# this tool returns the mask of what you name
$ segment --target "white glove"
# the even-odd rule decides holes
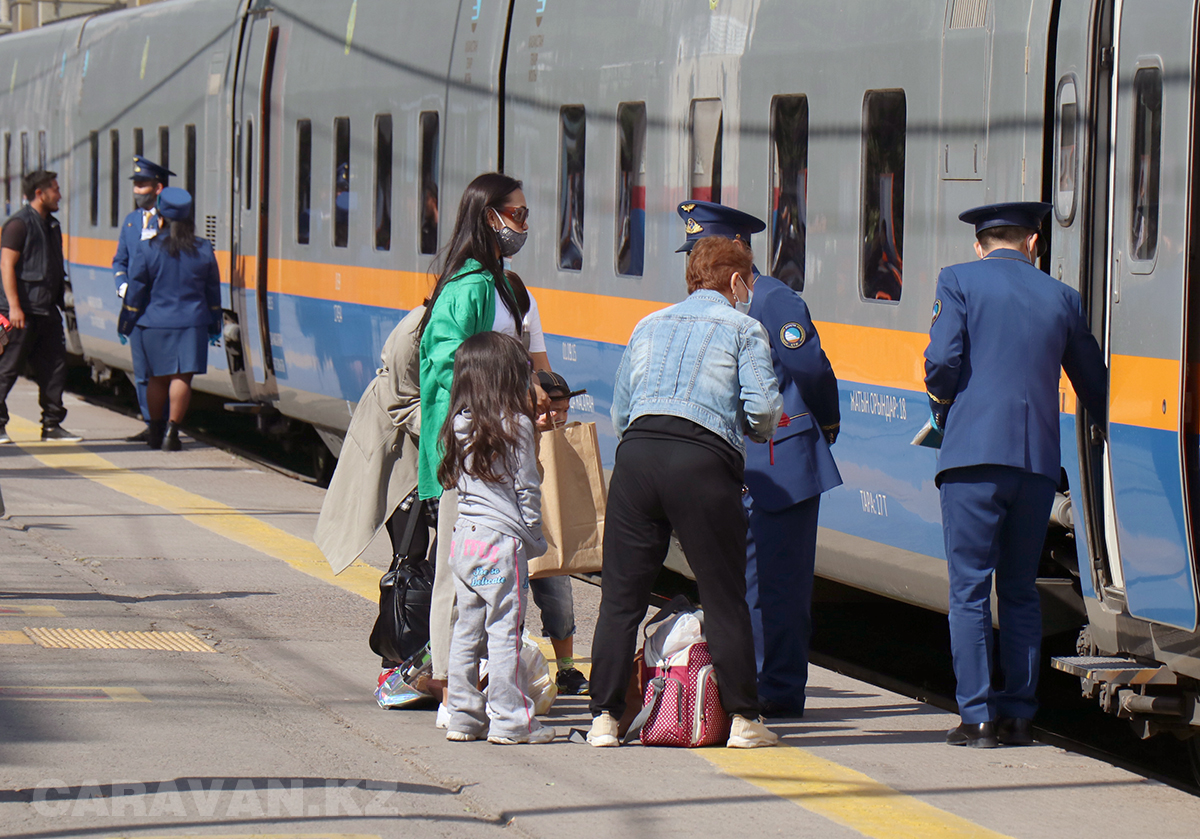
[[[128,282],[124,282],[120,284],[117,290],[117,294],[119,298],[124,299],[126,294]]]

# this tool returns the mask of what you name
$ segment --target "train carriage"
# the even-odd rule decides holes
[[[1046,200],[1054,205],[1042,269],[1081,291],[1110,366],[1111,394],[1107,425],[1085,414],[1062,383],[1063,479],[1040,579],[1048,634],[1082,627],[1079,657],[1058,661],[1110,710],[1132,719],[1142,733],[1200,731],[1196,518],[1200,455],[1196,392],[1200,295],[1192,295],[1198,34],[1196,4],[1185,0],[948,0],[944,3],[801,3],[776,0],[616,0],[594,5],[548,0],[465,0],[432,4],[396,0],[171,0],[144,8],[82,18],[0,39],[0,69],[12,74],[0,104],[6,211],[17,208],[19,175],[43,161],[63,174],[73,306],[67,312],[71,345],[96,367],[131,368],[114,330],[118,307],[109,266],[120,221],[132,206],[125,170],[134,152],[165,162],[196,197],[198,227],[215,245],[221,262],[226,348],[196,385],[251,410],[267,410],[317,428],[334,453],[391,326],[431,288],[431,268],[464,185],[478,172],[499,168],[523,180],[532,212],[529,242],[514,264],[539,299],[553,365],[589,391],[573,408],[598,424],[608,458],[615,443],[607,416],[617,362],[637,319],[684,296],[678,201],[718,200],[768,219],[755,251],[760,267],[804,293],[841,384],[842,433],[834,453],[845,482],[823,502],[817,571],[824,577],[934,609],[946,609],[946,570],[932,452],[908,444],[927,416],[921,365],[938,269],[973,257],[960,210],[991,201]]]

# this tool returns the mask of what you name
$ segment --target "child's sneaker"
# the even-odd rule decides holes
[[[767,729],[761,717],[754,721],[740,715],[733,715],[731,733],[726,744],[728,748],[741,748],[745,749],[772,746],[776,745],[779,739],[777,734]]]
[[[482,735],[465,732],[450,729],[452,730],[447,730],[446,736],[446,740],[454,742],[468,742],[482,739]]]
[[[544,744],[552,742],[556,736],[556,730],[552,727],[545,726],[537,728],[528,734],[513,738],[488,735],[488,743],[500,745],[535,744]]]
[[[582,672],[572,666],[571,668],[561,669],[557,671],[556,682],[557,690],[559,695],[587,695],[589,687],[589,682]]]
[[[448,729],[451,718],[451,714],[448,708],[444,703],[440,703],[438,707],[435,723],[435,728],[440,729]]]
[[[592,727],[587,736],[587,742],[594,747],[615,747],[619,745],[618,732],[618,722],[609,712],[605,711],[593,719]]]

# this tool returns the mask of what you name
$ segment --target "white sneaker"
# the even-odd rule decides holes
[[[542,726],[525,735],[515,738],[488,735],[488,742],[492,744],[503,745],[532,744],[544,744],[552,742],[556,736],[555,728],[547,726]]]
[[[746,749],[777,745],[779,739],[777,734],[769,730],[760,716],[757,720],[751,720],[739,715],[733,715],[731,734],[726,744],[727,748],[741,748]]]
[[[588,743],[594,747],[614,747],[619,746],[618,731],[618,722],[609,712],[605,711],[593,719],[592,726],[587,736]]]
[[[454,730],[447,730],[446,736],[446,740],[454,742],[468,742],[481,739],[481,735]]]
[[[451,714],[448,708],[444,703],[440,703],[438,707],[435,723],[435,729],[448,729],[451,719]]]

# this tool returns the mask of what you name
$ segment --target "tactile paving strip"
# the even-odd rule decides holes
[[[114,632],[90,629],[27,628],[23,630],[34,642],[45,648],[76,649],[132,649],[213,653],[217,651],[190,632],[120,631]]]

